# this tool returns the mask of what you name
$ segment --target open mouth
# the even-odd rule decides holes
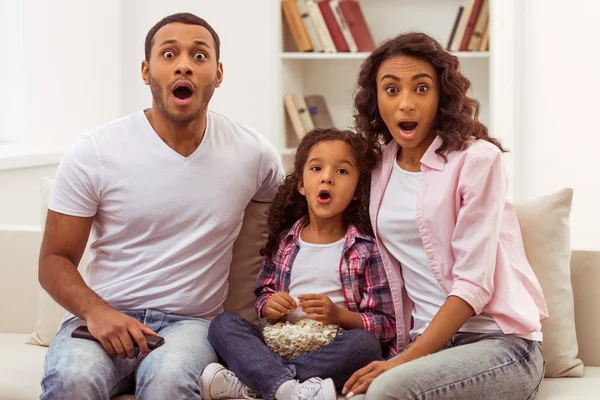
[[[398,125],[403,132],[407,134],[409,134],[415,131],[418,125],[418,122],[412,121],[403,121],[398,123]]]
[[[175,97],[180,100],[186,100],[190,98],[193,94],[193,87],[190,82],[184,81],[178,81],[173,87],[172,92]]]
[[[324,203],[331,201],[331,194],[326,190],[320,190],[317,197],[319,202]]]

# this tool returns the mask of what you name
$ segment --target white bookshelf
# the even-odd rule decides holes
[[[295,93],[306,95],[319,94],[324,96],[335,124],[339,128],[351,128],[353,124],[353,98],[358,70],[369,53],[302,53],[297,51],[284,18],[280,16],[279,21],[282,38],[278,56],[280,68],[280,100],[279,131],[281,135],[277,142],[284,160],[290,158],[297,143],[283,105],[284,94]],[[517,44],[515,28],[518,0],[490,0],[490,52],[459,52],[453,53],[460,59],[462,70],[472,83],[472,96],[480,101],[480,119],[489,129],[492,135],[500,138],[507,147],[511,148],[514,142],[513,134],[518,102],[514,95]],[[445,47],[448,41],[459,7],[466,4],[468,0],[359,0],[364,15],[376,44],[403,32],[422,31],[434,37]],[[510,156],[508,156],[508,168],[512,168]]]

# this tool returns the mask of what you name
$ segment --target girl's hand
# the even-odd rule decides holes
[[[299,301],[299,305],[304,313],[306,313],[308,318],[327,324],[333,324],[340,325],[340,313],[341,309],[332,302],[328,296],[317,294],[305,294],[298,297]]]
[[[358,394],[366,393],[367,390],[373,380],[386,371],[399,365],[392,361],[374,361],[365,367],[355,372],[348,380],[343,387],[342,394],[346,396],[345,398],[349,399]]]
[[[297,307],[296,303],[292,297],[288,293],[282,292],[276,292],[271,296],[267,302],[263,307],[262,311],[262,315],[272,320],[277,320],[281,318],[286,315],[288,315]]]

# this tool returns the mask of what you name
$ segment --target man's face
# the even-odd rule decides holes
[[[152,44],[150,60],[142,62],[142,75],[145,83],[150,86],[153,98],[159,109],[166,119],[175,124],[186,125],[194,121],[206,109],[216,87],[220,86],[223,76],[222,64],[217,62],[213,38],[208,30],[198,25],[191,25],[179,23],[172,23],[166,25],[156,32]]]

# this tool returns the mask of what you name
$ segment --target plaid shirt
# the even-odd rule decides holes
[[[339,270],[343,292],[348,310],[359,313],[364,323],[364,329],[372,333],[384,344],[386,358],[396,354],[396,336],[394,308],[390,289],[378,247],[372,237],[360,234],[354,226],[349,226],[347,230]],[[280,292],[289,292],[291,269],[299,250],[299,235],[307,220],[301,219],[281,238],[276,254],[270,258],[265,258],[258,277],[254,293],[258,297],[255,306],[257,313],[261,318],[261,310],[273,293]]]

